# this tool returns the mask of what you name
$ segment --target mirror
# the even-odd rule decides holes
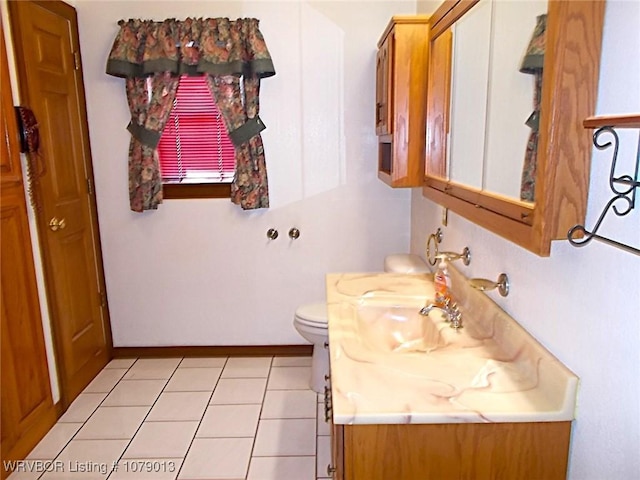
[[[509,2],[493,0],[480,0],[469,12],[452,26],[453,40],[452,51],[451,120],[447,170],[452,181],[521,200],[521,184],[527,146],[532,130],[526,122],[534,110],[535,76],[530,71],[522,72],[521,68],[539,16],[546,13],[547,5],[545,0],[531,0],[524,2]]]
[[[591,143],[589,132],[582,127],[582,121],[593,113],[595,108],[604,7],[603,2],[574,2],[565,0],[512,2],[493,0],[446,0],[431,18],[430,56],[427,110],[427,141],[423,195],[442,205],[540,255],[549,256],[551,240],[566,239],[567,230],[585,216]],[[546,12],[546,46],[539,93],[539,123],[535,174],[530,177],[530,186],[535,186],[535,197],[521,197],[523,164],[532,130],[526,123],[534,109],[536,76],[520,70],[539,17]]]

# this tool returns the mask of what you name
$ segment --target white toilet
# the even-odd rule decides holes
[[[323,393],[325,384],[325,378],[329,373],[329,357],[327,348],[328,342],[327,311],[327,306],[325,302],[302,305],[296,310],[293,325],[301,336],[313,344],[313,351],[310,384],[310,388],[318,393]],[[411,254],[394,254],[386,257],[384,263],[384,271],[394,273],[426,273],[430,272],[429,268],[419,256]]]

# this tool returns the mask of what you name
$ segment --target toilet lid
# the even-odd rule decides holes
[[[316,303],[312,304],[308,304],[298,307],[295,313],[296,318],[297,318],[305,323],[309,323],[324,324],[326,327],[327,321],[327,308],[326,303]]]
[[[412,274],[413,273],[429,273],[430,270],[426,263],[418,255],[412,254],[393,254],[385,257],[384,266],[385,272],[400,273]]]

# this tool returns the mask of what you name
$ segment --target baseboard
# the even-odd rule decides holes
[[[311,356],[313,351],[313,345],[250,345],[248,346],[174,346],[152,347],[113,347],[112,352],[113,358],[126,358],[139,357],[146,358],[153,357],[157,358],[176,357],[254,356],[269,356],[273,355],[284,356]]]

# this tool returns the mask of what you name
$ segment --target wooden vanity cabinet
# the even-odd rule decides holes
[[[376,425],[334,425],[332,429],[332,464],[334,480],[441,480],[469,478],[487,480],[525,480],[534,479],[557,480],[566,479],[571,422],[537,422],[532,423],[402,424]]]
[[[392,187],[413,187],[422,185],[424,174],[425,140],[426,124],[427,75],[429,48],[429,16],[425,15],[393,16],[379,41],[376,59],[376,134],[378,138],[378,177]]]

